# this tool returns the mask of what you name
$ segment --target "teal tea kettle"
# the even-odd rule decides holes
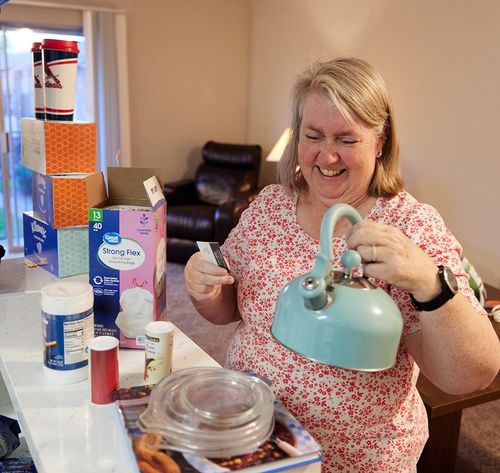
[[[354,270],[361,265],[361,257],[357,251],[349,250],[342,256],[343,272],[332,272],[331,260],[333,259],[333,230],[340,217],[347,217],[352,224],[362,221],[358,212],[352,207],[346,204],[336,204],[327,210],[322,222],[320,252],[317,257],[312,271],[289,282],[281,291],[275,311],[271,333],[281,344],[303,356],[322,363],[346,369],[365,371],[379,371],[392,367],[395,361],[403,326],[401,313],[391,297],[383,290],[372,285],[365,277],[353,277]]]

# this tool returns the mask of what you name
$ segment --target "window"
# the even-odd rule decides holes
[[[127,164],[130,158],[126,50],[116,48],[116,44],[126,45],[125,15],[121,12],[111,9],[97,7],[91,11],[80,7],[66,5],[63,10],[49,3],[45,7],[42,1],[33,8],[30,1],[24,5],[8,5],[3,8],[0,19],[2,23],[0,34],[0,155],[1,159],[0,200],[0,242],[13,256],[22,254],[23,244],[22,213],[32,208],[31,195],[31,171],[20,164],[21,141],[19,121],[21,117],[34,117],[34,97],[31,48],[33,42],[47,38],[77,40],[79,44],[77,91],[75,99],[75,120],[96,122],[98,129],[98,169],[105,171],[107,165],[114,165],[113,158],[121,149],[122,163]]]
[[[2,177],[0,184],[0,242],[11,252],[22,251],[23,245],[22,212],[32,210],[31,193],[31,171],[21,165],[21,147],[20,118],[25,117],[34,117],[34,96],[31,47],[34,42],[40,42],[45,38],[79,41],[78,85],[75,100],[75,120],[89,121],[87,88],[85,70],[85,42],[81,32],[67,33],[50,30],[39,30],[26,27],[11,27],[3,25],[0,34],[0,85],[2,93],[0,95],[0,110],[3,110],[2,143],[2,159],[1,163]]]

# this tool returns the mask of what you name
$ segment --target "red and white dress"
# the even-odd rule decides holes
[[[281,185],[270,185],[263,190],[242,216],[239,223],[232,231],[222,248],[238,286],[238,305],[242,319],[228,352],[226,367],[237,370],[252,370],[273,380],[275,394],[322,446],[324,457],[323,472],[378,473],[401,473],[413,470],[428,436],[427,419],[425,409],[415,386],[419,370],[404,348],[400,346],[395,366],[385,371],[371,373],[340,369],[311,361],[292,352],[275,341],[270,332],[274,310],[281,288],[289,281],[311,270],[321,243],[305,233],[296,219],[296,200],[285,193]],[[449,265],[457,277],[461,292],[482,311],[469,286],[460,261],[461,248],[434,208],[418,202],[406,191],[391,199],[379,198],[365,219],[395,226],[431,256],[437,264]],[[377,280],[371,281],[388,292],[397,304],[404,318],[403,335],[419,330],[419,317],[406,292]],[[345,237],[334,238],[334,270],[341,270],[340,257],[347,249]]]

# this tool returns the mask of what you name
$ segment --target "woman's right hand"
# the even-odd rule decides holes
[[[216,299],[219,295],[221,291],[222,285],[234,284],[234,278],[223,268],[211,263],[205,259],[201,252],[197,252],[187,261],[184,271],[185,287],[190,297],[200,303],[210,301]]]

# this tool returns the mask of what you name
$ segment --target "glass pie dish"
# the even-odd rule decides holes
[[[246,454],[255,450],[269,438],[274,428],[274,398],[270,386],[260,378],[236,371],[211,367],[200,367],[180,370],[165,378],[152,390],[148,407],[139,418],[138,427],[145,432],[156,432],[164,438],[159,447],[206,457],[223,457]]]

